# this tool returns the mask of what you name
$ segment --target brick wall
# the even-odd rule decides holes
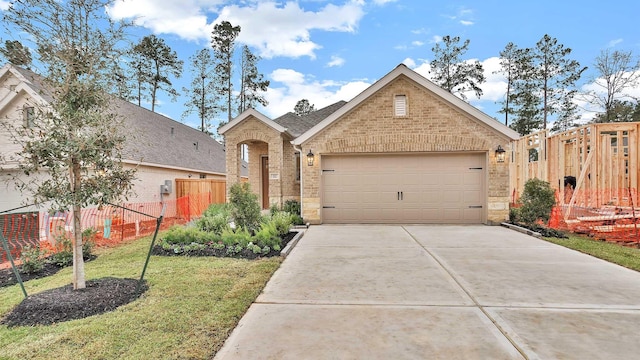
[[[307,222],[317,223],[321,222],[321,209],[320,174],[322,154],[359,153],[476,151],[486,152],[488,156],[487,205],[487,223],[501,222],[508,217],[508,162],[501,164],[495,163],[494,150],[499,144],[505,147],[509,143],[509,139],[492,128],[448,103],[404,76],[400,76],[371,96],[304,144],[303,154],[311,149],[317,157],[313,167],[303,166],[303,216]],[[407,95],[407,116],[399,117],[394,116],[394,95]]]

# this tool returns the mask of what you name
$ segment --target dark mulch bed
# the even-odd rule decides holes
[[[140,292],[136,292],[139,280],[107,277],[88,281],[85,289],[74,291],[71,284],[32,295],[23,301],[2,319],[0,323],[9,326],[23,326],[46,325],[77,319],[100,314],[114,310],[120,306],[130,303],[139,297],[141,293],[148,289],[146,283],[141,286]]]
[[[238,253],[233,255],[228,255],[226,248],[221,249],[217,249],[208,246],[204,249],[192,250],[193,249],[185,250],[181,247],[176,251],[163,249],[160,245],[155,245],[152,250],[152,255],[165,256],[203,256],[226,257],[250,259],[254,259],[262,257],[280,256],[280,250],[277,251],[272,249],[268,254],[256,254],[250,250],[245,249]],[[289,232],[282,237],[282,249],[284,249],[289,242],[299,233],[297,232]]]
[[[23,282],[30,280],[35,279],[46,277],[55,274],[63,268],[56,265],[45,260],[44,266],[42,270],[36,273],[30,273],[22,271],[22,267],[20,266],[17,267],[21,278]],[[16,277],[12,268],[8,268],[6,269],[0,269],[0,288],[17,284],[18,282]],[[86,258],[85,257],[85,262],[93,260],[98,257],[94,255],[92,255]]]

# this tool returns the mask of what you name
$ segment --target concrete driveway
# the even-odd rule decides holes
[[[477,226],[323,226],[312,226],[269,282],[217,355],[216,359],[631,359],[640,357],[640,273],[501,227]]]

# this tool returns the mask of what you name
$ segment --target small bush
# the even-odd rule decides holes
[[[233,218],[237,227],[246,229],[250,232],[254,231],[259,227],[261,216],[261,211],[257,195],[253,193],[250,189],[249,183],[236,183],[229,189],[229,201],[231,205],[231,215]]]
[[[228,247],[232,247],[239,246],[243,249],[250,243],[252,239],[251,235],[247,229],[242,227],[234,229],[226,229],[222,232],[221,237],[222,243]]]
[[[25,246],[21,252],[22,268],[21,268],[24,273],[37,273],[43,270],[45,263],[44,252],[38,247]]]
[[[278,229],[276,226],[275,222],[271,221],[262,224],[260,229],[256,233],[254,237],[254,243],[259,246],[262,247],[268,246],[274,249],[279,250],[281,246],[281,240]]]
[[[525,184],[522,196],[520,200],[522,205],[519,211],[519,221],[529,225],[534,224],[537,220],[548,221],[553,207],[555,203],[555,192],[549,185],[549,183],[535,178],[527,181]]]
[[[173,226],[165,233],[162,239],[162,242],[168,244],[180,244],[185,245],[195,243],[204,244],[220,240],[220,236],[212,232],[204,231],[196,227]]]
[[[301,209],[300,202],[299,202],[295,200],[286,200],[282,208],[282,211],[287,212],[293,215],[301,215]]]
[[[284,235],[288,233],[292,224],[292,217],[290,213],[284,212],[280,212],[273,214],[267,222],[273,223],[277,231],[277,235],[280,236]]]

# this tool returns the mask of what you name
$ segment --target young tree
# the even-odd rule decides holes
[[[30,67],[32,60],[32,56],[30,50],[26,47],[24,47],[20,41],[14,40],[6,40],[4,46],[5,47],[0,47],[0,52],[10,63],[15,65],[24,67],[28,69]]]
[[[150,86],[151,96],[151,111],[155,111],[155,105],[157,101],[157,93],[158,89],[166,91],[175,101],[178,93],[172,86],[169,76],[180,77],[182,73],[183,61],[179,60],[176,53],[166,44],[164,40],[153,35],[149,35],[144,37],[138,44],[134,46],[133,51],[137,56],[140,56],[141,63],[136,64],[140,70],[139,79],[148,81]]]
[[[4,23],[12,30],[26,33],[34,42],[39,62],[45,66],[48,104],[41,104],[34,113],[33,124],[14,126],[17,141],[21,141],[23,146],[19,154],[21,171],[28,175],[36,175],[40,171],[46,172],[46,176],[30,176],[28,182],[19,185],[21,191],[29,190],[35,203],[51,201],[54,210],[71,210],[73,217],[73,289],[85,288],[85,276],[82,250],[81,207],[113,201],[130,191],[134,170],[124,170],[121,160],[121,152],[125,138],[121,129],[121,122],[111,110],[107,90],[112,84],[111,60],[118,58],[115,50],[124,36],[122,24],[112,24],[103,9],[109,4],[107,0],[23,0],[14,2],[4,14]]]
[[[300,99],[296,104],[293,111],[296,115],[301,116],[306,115],[316,110],[314,104],[310,104],[308,100],[306,99]]]
[[[185,109],[183,117],[195,112],[199,115],[201,122],[200,130],[209,134],[209,128],[212,120],[217,114],[219,109],[217,105],[220,99],[219,94],[215,91],[216,77],[214,69],[215,63],[209,48],[203,48],[190,58],[191,64],[191,68],[192,80],[190,89],[183,88],[183,92],[189,96],[188,100],[185,104]]]
[[[233,86],[232,82],[233,68],[233,58],[235,47],[235,41],[241,30],[240,26],[233,26],[227,21],[223,21],[219,24],[215,24],[212,33],[212,47],[214,51],[214,57],[216,61],[215,71],[217,76],[217,82],[216,86],[218,93],[226,97],[226,103],[224,108],[228,113],[227,121],[232,120],[232,102]]]
[[[599,56],[595,59],[594,69],[596,73],[592,82],[597,88],[585,94],[588,100],[598,105],[604,110],[603,115],[598,117],[598,122],[611,122],[616,121],[619,114],[620,106],[623,102],[619,101],[625,98],[629,98],[627,90],[637,87],[640,82],[640,61],[634,58],[631,51],[613,51],[607,49],[602,51]]]
[[[549,115],[558,113],[569,110],[563,102],[573,99],[575,92],[575,84],[587,67],[581,68],[578,61],[569,59],[568,56],[571,52],[571,48],[566,48],[555,39],[545,34],[532,50],[535,70],[534,77],[530,80],[535,84],[541,95],[542,99],[542,115],[543,119],[542,128],[546,130],[549,119]],[[562,116],[569,116],[569,114],[563,114]]]
[[[500,60],[501,70],[494,72],[504,74],[506,78],[507,86],[504,100],[501,102],[502,106],[499,112],[505,114],[505,125],[509,125],[509,116],[514,114],[516,110],[513,103],[517,98],[520,95],[518,91],[522,86],[520,83],[522,78],[530,70],[531,58],[527,49],[520,49],[510,41],[500,53]]]
[[[242,54],[240,67],[241,73],[241,81],[239,99],[239,114],[249,108],[254,108],[258,104],[265,106],[269,103],[261,93],[265,92],[270,84],[269,80],[264,80],[264,76],[258,72],[257,63],[261,58],[252,53],[248,46],[244,45],[242,48]]]
[[[460,41],[460,36],[452,37],[448,35],[443,37],[442,42],[442,46],[438,42],[432,49],[435,58],[430,63],[433,76],[433,81],[445,90],[453,94],[458,94],[463,100],[467,100],[464,92],[473,90],[479,99],[482,94],[482,90],[479,86],[485,81],[482,64],[478,61],[465,61],[460,58],[467,52],[470,40],[466,39],[462,45],[458,45]]]

